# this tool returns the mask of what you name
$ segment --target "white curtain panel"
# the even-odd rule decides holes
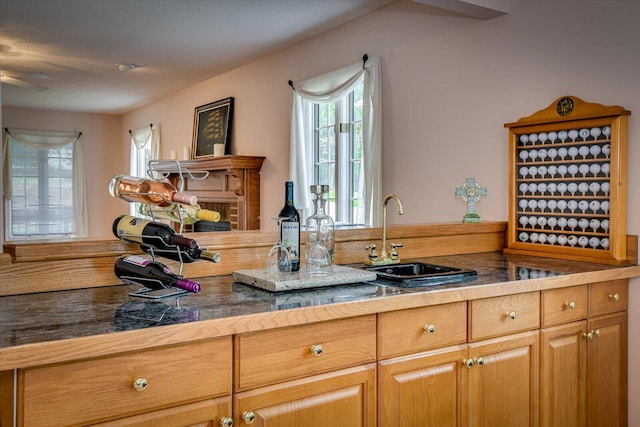
[[[131,132],[131,141],[130,170],[133,171],[137,170],[137,165],[134,164],[136,157],[134,154],[135,150],[143,150],[150,143],[151,155],[151,161],[160,159],[160,155],[161,151],[159,130],[157,126],[151,125],[148,127],[137,129]]]
[[[77,237],[88,237],[88,210],[86,193],[85,170],[85,159],[83,145],[80,140],[81,132],[64,132],[38,131],[15,129],[9,129],[9,132],[4,132],[3,143],[3,166],[4,174],[3,179],[5,199],[10,200],[12,196],[12,182],[10,170],[10,148],[9,139],[13,138],[18,142],[36,149],[54,149],[75,143],[74,156],[74,218]]]
[[[307,119],[313,103],[323,103],[334,102],[353,91],[362,78],[364,79],[363,104],[363,177],[358,193],[363,196],[366,225],[378,227],[381,223],[381,210],[376,208],[381,205],[382,197],[381,166],[381,143],[382,133],[380,57],[370,57],[363,65],[362,61],[347,67],[310,79],[294,83],[291,119],[290,170],[290,179],[295,182],[294,195],[297,207],[303,210],[304,216],[313,208],[306,174],[313,166],[310,159],[306,154],[307,141],[313,136],[313,124]]]

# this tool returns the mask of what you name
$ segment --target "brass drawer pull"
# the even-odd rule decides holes
[[[614,293],[616,294],[609,294],[609,299],[613,300],[618,301],[620,297],[618,293]]]
[[[323,348],[322,345],[316,344],[318,345],[312,345],[311,348],[311,353],[315,356],[321,356],[323,352]]]
[[[429,324],[424,326],[424,331],[428,332],[429,334],[433,334],[435,331],[435,326],[433,324]]]
[[[463,358],[462,363],[469,368],[472,368],[474,363],[475,362],[471,359],[464,359]]]
[[[480,367],[482,367],[484,363],[484,361],[482,357],[480,357],[476,359],[476,364]]]
[[[565,308],[571,309],[571,310],[575,309],[575,302],[573,301],[571,301],[564,304]]]
[[[220,420],[220,426],[223,427],[231,427],[233,426],[233,422],[232,418],[226,417],[222,417]]]
[[[135,390],[139,392],[140,392],[144,391],[147,387],[148,383],[146,379],[144,378],[137,378],[133,383],[132,385]]]
[[[506,317],[511,319],[514,320],[516,319],[516,312],[514,311],[510,311],[512,312],[506,312]]]
[[[248,424],[253,424],[254,420],[255,422],[255,417],[254,413],[250,411],[247,411],[243,413],[242,417],[245,423]]]

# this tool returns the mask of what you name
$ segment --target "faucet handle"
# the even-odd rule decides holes
[[[390,256],[392,260],[397,260],[399,259],[399,255],[397,250],[395,249],[398,248],[402,248],[404,244],[400,243],[391,243],[391,247]]]
[[[365,247],[366,250],[369,251],[368,255],[368,259],[374,261],[378,259],[378,253],[376,252],[376,248],[377,248],[376,244],[370,244]]]

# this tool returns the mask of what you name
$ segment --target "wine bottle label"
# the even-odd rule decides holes
[[[281,223],[282,233],[282,244],[286,247],[289,252],[291,261],[299,260],[299,231],[300,227],[299,222],[285,222],[287,221]]]
[[[141,257],[133,255],[129,256],[125,257],[127,258],[123,258],[123,261],[131,264],[137,265],[143,267],[149,264],[150,261]]]
[[[143,243],[142,236],[144,228],[150,221],[139,218],[129,216],[125,216],[118,222],[117,229],[117,236],[120,238],[125,238],[126,240],[138,243]]]

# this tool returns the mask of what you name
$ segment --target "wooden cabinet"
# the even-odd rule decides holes
[[[541,404],[540,409],[542,426],[565,426],[569,425],[584,426],[627,426],[627,323],[628,285],[625,279],[611,282],[594,283],[588,286],[588,307],[582,308],[585,303],[586,285],[542,292],[551,300],[556,300],[556,305],[543,306],[543,318],[558,318],[557,313],[546,314],[547,308],[553,312],[562,304],[568,320],[584,319],[575,322],[546,328],[541,330]],[[572,310],[570,303],[579,300]]]
[[[84,425],[139,415],[136,419],[143,425],[154,417],[169,419],[179,413],[188,413],[194,410],[194,418],[215,416],[219,403],[206,402],[196,408],[184,405],[226,395],[230,401],[231,361],[231,338],[222,338],[170,347],[48,366],[24,369],[18,372],[18,426],[35,426]],[[183,407],[153,415],[140,415],[179,406]]]
[[[331,426],[376,427],[376,370],[375,363],[363,365],[259,388],[234,394],[234,419],[238,426],[254,423],[263,427],[322,427]]]
[[[178,188],[182,188],[184,192],[197,195],[199,204],[203,207],[221,212],[222,221],[229,221],[233,230],[251,230],[260,229],[260,170],[265,157],[241,156],[223,156],[183,161],[178,162],[183,174],[178,173],[176,162],[160,162],[154,165],[153,170],[168,174],[169,180]]]
[[[237,335],[234,339],[234,421],[249,424],[257,420],[257,425],[268,427],[284,427],[341,425],[359,427],[372,427],[376,425],[376,319],[375,314],[357,317]]]
[[[381,426],[468,426],[502,425],[535,426],[538,422],[538,378],[540,306],[540,292],[527,293],[469,301],[468,334],[466,329],[467,317],[465,310],[466,302],[379,314],[379,359],[397,352],[406,353],[411,343],[417,351],[436,347],[440,348],[379,361],[379,401],[378,413]]]

